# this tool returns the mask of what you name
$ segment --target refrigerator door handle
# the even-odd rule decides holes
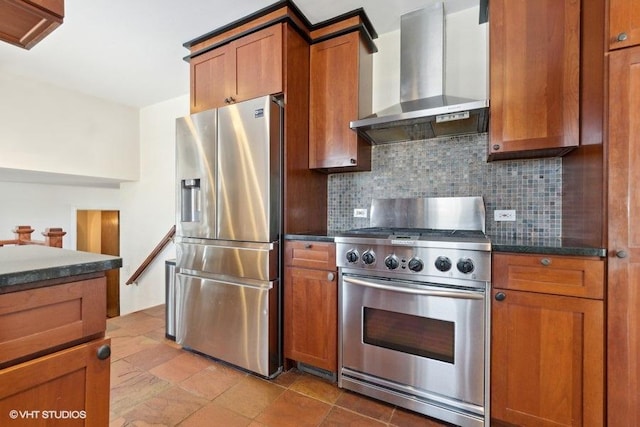
[[[179,274],[197,279],[208,279],[214,281],[219,284],[229,285],[234,286],[259,290],[268,290],[273,289],[275,282],[273,281],[263,282],[259,282],[254,280],[250,281],[237,281],[229,280],[228,278],[222,279],[218,277],[208,277],[201,274],[192,274],[188,271],[182,270]]]

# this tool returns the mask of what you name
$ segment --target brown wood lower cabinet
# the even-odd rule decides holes
[[[109,390],[110,358],[100,359],[98,355],[100,349],[110,344],[110,339],[100,339],[32,360],[0,371],[0,425],[33,427],[40,426],[107,426],[109,421]]]
[[[604,304],[602,297],[604,262],[596,258],[553,257],[529,255],[494,254],[494,275],[492,297],[491,392],[491,417],[494,425],[543,426],[604,426]],[[585,279],[592,282],[588,286],[598,298],[589,298],[561,295],[562,290],[573,292],[568,285],[571,278],[575,279],[574,287],[578,288]],[[526,287],[527,291],[513,289]],[[554,285],[559,290],[554,294]],[[536,287],[544,292],[535,291]]]
[[[332,372],[337,372],[337,275],[335,261],[335,247],[334,243],[291,241],[286,241],[285,246],[284,302],[284,357]],[[297,265],[312,266],[312,268],[295,266]]]
[[[110,365],[110,340],[104,337],[106,326],[106,278],[103,272],[82,276],[69,277],[66,284],[60,279],[35,283],[32,288],[0,294],[0,394],[0,426],[53,427],[82,426],[93,427],[107,426],[109,421]]]

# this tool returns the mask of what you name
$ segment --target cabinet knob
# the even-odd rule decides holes
[[[615,254],[616,257],[622,259],[627,258],[628,254],[626,251],[622,250],[618,251]]]
[[[227,98],[224,99],[224,101],[227,105],[228,104],[232,101],[229,100],[231,99],[227,97]]]
[[[105,344],[99,347],[96,353],[97,357],[101,360],[105,360],[109,358],[111,354],[111,351],[110,346]]]
[[[620,32],[616,38],[617,41],[620,42],[626,41],[628,38],[628,37],[627,33],[623,32]]]
[[[229,97],[229,103],[234,103],[236,101],[233,97]]]
[[[352,158],[350,160],[350,164],[355,165],[357,163],[356,159]]]
[[[332,282],[335,278],[335,274],[333,272],[329,272],[327,275],[327,280]]]
[[[310,249],[312,248],[312,244],[310,243],[306,243],[304,246],[305,249]]]
[[[500,147],[502,147],[498,144],[494,144],[492,147],[494,151],[496,151],[500,150]]]
[[[497,294],[496,292],[495,299],[498,301],[504,301],[506,298],[506,294],[502,292],[498,292]]]
[[[540,262],[543,266],[547,266],[551,265],[552,261],[550,259],[546,258],[542,258],[540,261]]]

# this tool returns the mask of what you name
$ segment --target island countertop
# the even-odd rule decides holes
[[[61,279],[69,277],[102,272],[122,266],[122,259],[118,257],[37,245],[20,245],[0,247],[0,293],[12,292],[14,288],[25,289],[26,284]]]

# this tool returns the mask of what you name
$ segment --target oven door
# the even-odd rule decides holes
[[[343,274],[341,280],[340,320],[341,334],[341,375],[401,392],[446,407],[452,407],[480,415],[484,413],[485,373],[485,289],[470,290],[384,278],[374,278]]]

